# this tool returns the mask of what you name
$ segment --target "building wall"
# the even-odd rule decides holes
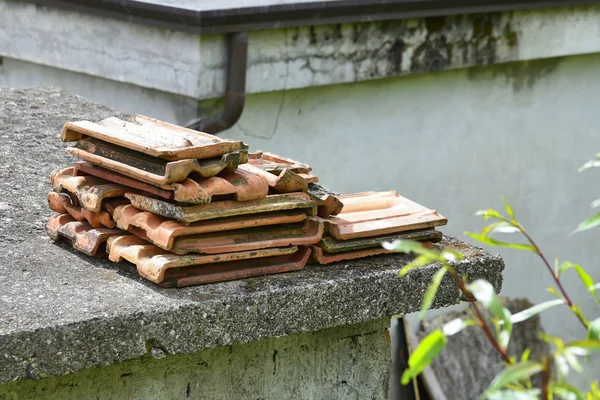
[[[504,195],[513,205],[518,216],[550,257],[556,256],[585,265],[596,282],[600,280],[600,270],[595,263],[594,241],[599,233],[594,231],[572,237],[566,235],[591,212],[588,204],[597,197],[596,172],[577,173],[577,168],[600,149],[600,102],[599,53],[427,73],[348,84],[334,85],[249,95],[244,113],[239,123],[224,136],[245,140],[252,148],[272,151],[310,163],[325,185],[342,192],[394,189],[407,197],[436,209],[449,218],[449,225],[443,229],[446,233],[463,238],[463,230],[478,230],[484,223],[472,214],[479,208],[501,207],[500,195]],[[5,57],[0,69],[0,87],[55,85],[127,112],[136,112],[183,124],[197,115],[197,102],[190,98],[20,61]],[[536,302],[553,298],[544,290],[551,282],[541,263],[532,255],[509,250],[500,250],[507,264],[502,295],[525,296]],[[544,315],[543,324],[548,332],[569,338],[582,333],[578,323],[567,310],[556,309]],[[566,287],[582,305],[584,312],[597,313],[598,308],[575,276],[568,272]],[[600,363],[596,362],[587,377],[597,377]]]
[[[0,400],[25,400],[138,399],[151,400],[208,399],[212,400],[253,399],[273,400],[290,399],[335,399],[354,400],[371,399],[386,400],[389,376],[390,348],[386,331],[389,324],[389,317],[366,323],[325,329],[321,331],[292,335],[200,351],[189,355],[166,355],[160,350],[156,357],[130,361],[110,366],[82,370],[69,375],[4,383],[0,387]]]
[[[326,186],[345,193],[369,190],[396,190],[403,195],[439,211],[450,220],[444,232],[464,239],[463,231],[478,231],[484,223],[474,212],[489,207],[502,209],[501,194],[511,202],[519,218],[551,260],[556,256],[585,266],[595,281],[600,281],[596,243],[600,231],[567,236],[579,222],[592,213],[588,204],[599,196],[597,181],[599,171],[577,172],[577,168],[600,150],[600,106],[598,70],[600,66],[600,54],[426,74],[355,84],[250,96],[240,122],[226,136],[250,143],[251,148],[268,150],[309,162]],[[499,250],[506,263],[502,295],[529,298],[535,302],[553,299],[545,288],[552,283],[548,273],[535,255],[512,250]],[[541,319],[547,332],[569,338],[585,335],[576,319],[565,308],[548,311]],[[574,273],[566,273],[566,288],[590,316],[598,316],[598,307]],[[587,378],[599,377],[600,363],[593,360]]]

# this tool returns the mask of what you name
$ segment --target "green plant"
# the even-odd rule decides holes
[[[490,223],[479,233],[465,232],[468,236],[486,245],[516,249],[535,253],[553,278],[554,284],[546,289],[557,298],[535,305],[530,308],[514,314],[502,305],[490,283],[484,280],[469,282],[467,277],[459,274],[452,265],[464,256],[453,251],[428,249],[418,242],[408,241],[398,241],[382,244],[389,250],[415,254],[416,258],[398,272],[402,278],[412,269],[436,263],[442,267],[434,275],[423,299],[419,318],[423,317],[432,304],[444,275],[449,274],[453,279],[470,305],[472,311],[469,318],[452,320],[439,329],[432,332],[421,341],[409,358],[408,365],[401,378],[403,384],[407,384],[427,367],[443,349],[449,337],[468,327],[475,326],[483,330],[491,345],[501,357],[505,365],[480,398],[490,400],[570,399],[579,400],[600,400],[600,389],[597,382],[592,383],[588,392],[583,393],[567,382],[571,370],[581,373],[589,355],[600,349],[600,317],[589,319],[566,291],[561,280],[563,274],[573,269],[594,299],[598,303],[597,291],[600,287],[600,283],[595,283],[583,267],[568,261],[551,265],[546,256],[517,218],[511,207],[504,198],[505,214],[493,209],[482,210],[476,213]],[[519,355],[509,355],[507,349],[513,326],[555,306],[567,306],[587,332],[586,337],[566,343],[558,337],[540,334],[541,338],[551,345],[551,352],[542,356],[540,360],[529,360],[529,350]],[[581,223],[573,233],[584,231],[600,225],[600,211]],[[523,240],[514,242],[497,240],[497,234],[519,234]],[[600,166],[600,152],[595,159],[588,162],[579,170]],[[541,387],[532,387],[531,376],[541,374]],[[490,324],[484,316],[483,308],[491,315]],[[592,203],[592,207],[600,207],[600,198]]]

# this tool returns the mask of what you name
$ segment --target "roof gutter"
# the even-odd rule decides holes
[[[248,38],[247,32],[227,34],[228,58],[226,76],[226,90],[223,109],[216,114],[205,119],[199,120],[187,126],[189,128],[208,133],[214,134],[230,128],[239,120],[244,108],[246,94],[245,89],[247,60]]]
[[[201,34],[217,34],[292,27],[391,20],[410,18],[493,12],[600,4],[600,0],[377,0],[351,0],[321,1],[278,4],[269,6],[195,10],[175,5],[157,4],[136,0],[21,0],[41,5],[79,11],[166,29],[186,31]]]

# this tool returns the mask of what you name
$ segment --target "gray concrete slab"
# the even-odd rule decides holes
[[[301,272],[181,289],[162,289],[138,277],[133,266],[88,258],[65,246],[55,244],[45,236],[44,225],[51,213],[47,208],[46,196],[50,188],[48,177],[53,168],[69,166],[75,160],[61,151],[65,146],[60,140],[60,130],[63,122],[82,119],[98,120],[119,113],[56,89],[0,89],[0,310],[0,382],[67,374],[86,368],[109,365],[142,357],[192,353],[204,349],[370,321],[395,314],[416,311],[436,268],[432,266],[416,270],[403,279],[398,278],[397,271],[412,258],[405,255],[383,256],[325,266],[308,266]],[[456,267],[472,279],[486,278],[500,290],[504,265],[500,257],[446,236],[441,245],[464,253],[468,257]],[[459,291],[446,276],[434,306],[439,307],[457,303]]]

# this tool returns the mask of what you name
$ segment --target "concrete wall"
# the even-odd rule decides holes
[[[195,354],[170,356],[159,359],[150,358],[127,362],[112,366],[85,370],[65,376],[5,383],[0,386],[0,400],[22,400],[141,399],[145,400],[182,399],[208,399],[212,400],[255,399],[271,400],[292,399],[322,400],[329,399],[359,400],[366,399],[386,400],[389,375],[390,353],[389,336],[385,333],[390,319],[385,318],[367,323],[328,329],[320,331],[201,351]]]

